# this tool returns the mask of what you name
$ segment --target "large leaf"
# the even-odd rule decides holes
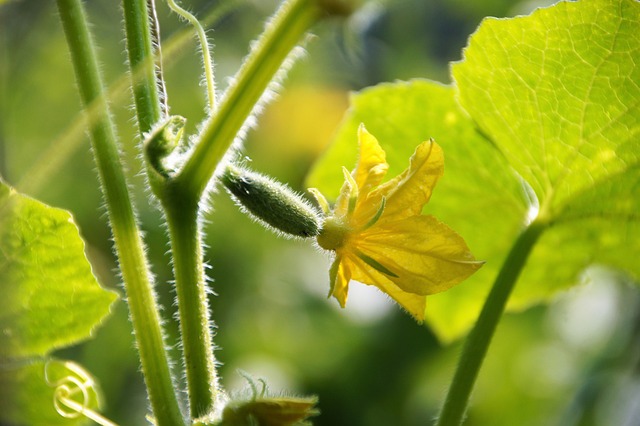
[[[640,3],[632,0],[594,0],[559,4],[535,12],[530,16],[507,20],[486,19],[472,38],[464,53],[464,60],[453,67],[453,74],[459,89],[461,103],[484,132],[504,154],[508,161],[533,187],[539,200],[542,215],[553,222],[535,249],[511,300],[512,305],[525,306],[537,300],[544,300],[558,290],[574,284],[585,267],[595,263],[621,268],[635,277],[640,276],[640,264],[636,259],[640,249],[640,175],[638,171],[640,153]]]
[[[70,214],[66,211],[50,207],[28,197],[19,194],[0,180],[0,358],[16,358],[46,354],[56,348],[72,344],[87,337],[109,312],[111,303],[117,298],[115,293],[101,288],[94,277],[84,253],[84,244]]]
[[[473,36],[464,52],[464,61],[453,66],[453,74],[460,91],[461,103],[479,125],[505,154],[510,162],[534,188],[543,207],[555,214],[578,193],[611,176],[636,166],[640,157],[640,46],[640,3],[633,0],[593,0],[560,4],[553,7],[539,10],[528,17],[506,20],[486,19]]]
[[[437,185],[426,211],[433,214],[462,235],[477,258],[488,261],[483,267],[464,283],[446,292],[427,298],[427,320],[442,339],[449,340],[464,331],[475,318],[508,249],[524,222],[529,208],[521,181],[512,171],[499,153],[476,131],[473,122],[461,111],[454,98],[454,90],[450,87],[424,80],[416,80],[405,83],[382,84],[353,95],[351,101],[352,105],[333,145],[316,166],[309,179],[309,185],[318,188],[327,195],[335,197],[343,181],[341,165],[352,168],[356,161],[357,149],[356,128],[362,122],[376,136],[385,150],[390,167],[389,177],[396,175],[407,167],[410,156],[420,142],[432,137],[442,146],[445,154],[445,174]]]

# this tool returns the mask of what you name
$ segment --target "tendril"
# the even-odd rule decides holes
[[[53,397],[53,404],[56,411],[59,415],[65,418],[73,419],[83,416],[102,426],[118,426],[89,407],[92,398],[90,392],[96,393],[96,383],[86,371],[76,364],[66,361],[56,361],[48,360],[44,367],[44,378],[48,386],[54,388]],[[50,379],[50,369],[54,363],[67,369],[69,373],[65,376],[57,380]],[[76,399],[81,397],[81,403]]]
[[[212,62],[210,54],[209,46],[206,34],[202,26],[194,15],[184,9],[175,2],[175,0],[167,0],[167,3],[171,10],[189,22],[195,29],[198,37],[203,57],[203,64],[206,82],[210,113],[212,114],[215,110],[215,94],[216,90],[215,85]]]

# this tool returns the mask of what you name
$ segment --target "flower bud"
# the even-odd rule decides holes
[[[315,209],[305,200],[287,186],[263,175],[233,166],[229,166],[221,177],[221,181],[234,200],[248,213],[262,223],[284,233],[299,237],[312,237],[318,235],[320,227],[320,219]]]
[[[186,119],[180,116],[171,116],[151,131],[144,143],[144,151],[147,162],[152,167],[153,171],[165,178],[169,177],[174,170],[167,162],[168,157],[172,154],[182,139]]]
[[[235,401],[228,404],[223,410],[221,426],[265,425],[286,426],[299,424],[310,417],[318,414],[318,410],[315,407],[318,399],[314,397],[262,397],[247,401]]]

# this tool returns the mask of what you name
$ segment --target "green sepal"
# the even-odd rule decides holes
[[[337,276],[340,263],[342,259],[341,256],[337,255],[330,268],[329,274],[330,276],[330,288],[329,292],[327,296],[328,298],[332,296],[334,291],[337,280]]]
[[[251,171],[233,166],[228,166],[221,177],[221,181],[234,200],[248,213],[264,225],[286,234],[298,237],[312,237],[318,235],[320,228],[320,219],[317,211],[304,199],[287,186],[268,177]]]

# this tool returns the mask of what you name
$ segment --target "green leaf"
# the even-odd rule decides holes
[[[539,10],[527,17],[506,20],[486,19],[472,38],[464,53],[464,61],[453,66],[453,74],[460,90],[460,100],[472,117],[504,153],[515,168],[534,188],[544,209],[555,215],[573,195],[616,173],[626,170],[638,164],[640,141],[640,69],[638,65],[640,54],[640,3],[632,0],[594,0],[580,2],[560,3],[553,7]]]
[[[52,426],[63,425],[68,426],[86,424],[86,418],[72,411],[63,405],[59,405],[69,417],[65,417],[55,410],[54,399],[56,388],[66,386],[73,392],[72,399],[86,408],[96,411],[99,405],[100,391],[96,387],[95,380],[76,364],[55,360],[48,361],[38,361],[22,364],[0,364],[0,423],[4,424],[25,425],[48,425]],[[85,391],[84,395],[77,385],[84,383]]]
[[[530,207],[523,184],[496,149],[475,130],[474,124],[457,104],[451,87],[424,80],[414,81],[377,85],[352,96],[350,109],[333,144],[311,173],[308,184],[321,190],[325,195],[335,198],[343,182],[341,165],[351,168],[355,165],[357,152],[357,128],[361,122],[376,137],[387,154],[387,160],[390,165],[388,178],[395,176],[407,167],[409,159],[419,143],[432,137],[443,147],[445,158],[445,171],[424,211],[434,215],[462,235],[477,259],[488,261],[483,267],[466,281],[446,292],[429,297],[427,304],[427,321],[442,340],[450,340],[464,332],[475,319],[483,301],[512,242],[523,225]]]
[[[534,251],[510,301],[512,306],[522,307],[547,299],[556,292],[578,282],[581,271],[594,263],[623,269],[633,277],[640,277],[640,265],[636,258],[640,250],[640,178],[638,170],[640,150],[640,3],[632,0],[595,0],[562,3],[535,12],[529,16],[506,20],[486,19],[472,37],[461,62],[453,66],[453,74],[458,85],[460,101],[485,134],[495,143],[510,163],[533,187],[540,203],[540,215],[551,221],[552,226],[543,236]]]
[[[50,207],[28,197],[19,194],[0,180],[0,358],[15,358],[47,354],[54,349],[72,344],[90,336],[93,329],[109,314],[110,306],[118,296],[114,293],[101,288],[93,275],[84,253],[84,244],[70,214],[66,211]]]

